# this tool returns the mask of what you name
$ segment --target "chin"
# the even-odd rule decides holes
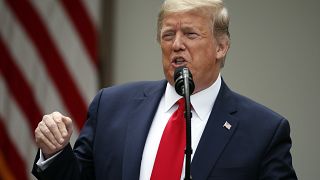
[[[167,81],[172,85],[174,85],[174,81],[173,74],[174,76],[174,71],[170,70],[165,70],[164,68],[164,74]]]

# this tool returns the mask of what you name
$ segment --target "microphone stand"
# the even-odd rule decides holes
[[[183,74],[184,82],[184,93],[183,93],[185,100],[185,114],[184,114],[186,122],[186,144],[185,155],[186,159],[185,166],[185,176],[184,180],[192,180],[191,171],[191,156],[193,152],[191,144],[191,119],[192,115],[191,111],[190,92],[189,84],[189,80],[188,76],[184,75],[187,73],[187,74],[189,73],[188,70],[184,70]]]

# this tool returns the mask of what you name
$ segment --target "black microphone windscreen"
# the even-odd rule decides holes
[[[185,77],[183,76],[186,76],[186,80],[188,84],[188,89],[190,94],[192,94],[194,90],[195,86],[192,77],[192,75],[188,68],[184,66],[182,66],[177,68],[176,69],[174,74],[175,88],[176,92],[180,95],[183,96],[185,92],[184,87],[185,89],[184,85]]]

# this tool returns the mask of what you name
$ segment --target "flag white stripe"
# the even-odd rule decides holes
[[[88,104],[97,91],[97,85],[98,81],[97,78],[96,69],[89,58],[84,46],[81,42],[77,32],[72,25],[68,16],[64,11],[60,3],[53,3],[49,1],[44,1],[32,0],[33,3],[36,9],[39,13],[48,29],[49,33],[53,38],[53,40],[70,72],[86,103]]]
[[[3,123],[7,129],[8,135],[19,153],[25,162],[26,162],[27,172],[30,172],[32,168],[32,163],[34,159],[34,156],[29,156],[36,153],[36,148],[35,144],[33,140],[33,132],[30,127],[26,120],[26,118],[19,108],[9,92],[7,88],[4,79],[0,74],[0,100],[1,98],[0,105],[0,114],[5,122]]]
[[[101,4],[101,0],[81,0],[88,13],[90,18],[91,18],[94,25],[95,25],[96,29],[99,29],[101,22],[100,24],[101,8],[102,10]]]
[[[64,114],[69,115],[68,111],[63,102],[63,100],[49,73],[47,73],[44,63],[45,59],[41,59],[38,50],[34,45],[33,41],[24,30],[14,14],[4,0],[0,0],[0,36],[18,68],[21,72],[26,82],[29,86],[34,94],[35,100],[43,114],[52,112],[57,110]],[[89,104],[96,93],[97,89],[98,77],[97,68],[92,62],[83,43],[64,8],[61,6],[60,1],[48,0],[44,1],[32,0],[29,2],[32,4],[47,28],[51,37],[72,77],[86,103]],[[27,166],[29,179],[36,179],[30,174],[36,152],[36,148],[33,135],[34,131],[29,124],[28,119],[22,110],[20,106],[6,85],[4,78],[0,72],[0,115],[8,132],[8,135]],[[97,29],[99,25],[100,13],[99,0],[88,1],[82,0],[84,7],[87,11]],[[79,134],[78,128],[74,122],[74,128],[70,143],[74,143]]]
[[[40,110],[45,114],[50,113],[54,111],[58,111],[66,115],[70,114],[66,110],[66,108],[63,104],[56,88],[46,72],[42,62],[39,58],[40,58],[36,52],[34,47],[27,35],[22,29],[19,23],[15,19],[9,8],[5,4],[1,4],[1,11],[7,16],[0,16],[0,22],[4,25],[0,30],[0,34],[3,39],[5,44],[8,48],[15,61],[35,95],[36,101],[39,105]],[[79,130],[75,122],[74,132],[70,141],[73,145],[76,139],[79,134]],[[0,102],[4,102],[2,98],[3,94],[7,94],[5,90],[0,89],[0,96],[2,100]],[[26,123],[29,120],[24,119]],[[14,27],[16,28],[9,28]]]
[[[66,114],[66,109],[61,101],[61,97],[59,95],[56,88],[53,84],[47,73],[39,56],[30,40],[27,35],[23,30],[20,25],[15,19],[13,15],[8,8],[4,8],[3,10],[6,15],[8,15],[4,21],[0,20],[4,25],[0,30],[0,34],[3,39],[5,44],[13,57],[15,61],[17,66],[18,66],[35,95],[36,101],[39,105],[40,110],[45,113],[51,112],[55,110],[59,111],[62,113]],[[15,27],[13,29],[7,27]]]

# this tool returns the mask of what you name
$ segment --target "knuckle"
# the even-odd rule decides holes
[[[43,116],[42,120],[44,121],[51,118],[48,114],[47,114]]]
[[[72,122],[72,119],[68,117],[65,117],[66,122],[69,124],[73,123]]]
[[[48,123],[47,125],[49,129],[52,129],[56,127],[56,124],[51,122],[52,123]]]
[[[38,131],[42,131],[45,127],[46,128],[45,124],[43,123],[39,123],[38,127]]]
[[[57,123],[61,124],[62,122],[61,118],[56,118],[53,120]]]
[[[52,122],[52,118],[51,117],[47,115],[42,121],[43,124],[48,124],[51,120]]]
[[[52,113],[53,120],[57,121],[55,120],[61,120],[62,116],[63,118],[62,114],[56,111]]]
[[[51,114],[54,116],[61,116],[61,113],[57,111],[55,111]]]
[[[65,130],[61,135],[63,139],[64,139],[68,137],[68,134]]]
[[[50,130],[48,128],[44,128],[46,129],[43,129],[43,133],[48,134],[50,133]]]
[[[44,122],[42,121],[41,120],[38,124],[38,127],[43,127],[44,126]]]

